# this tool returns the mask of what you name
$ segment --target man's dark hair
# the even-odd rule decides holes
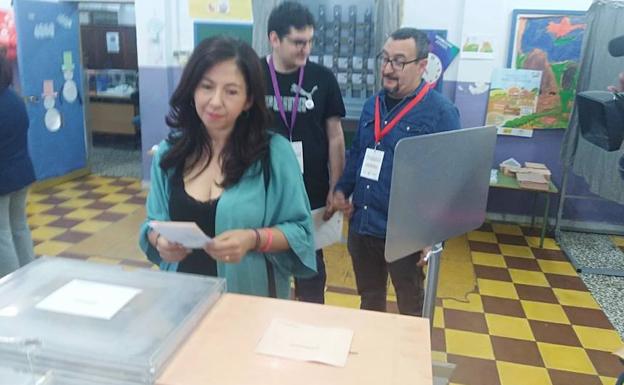
[[[397,30],[393,32],[390,36],[393,40],[398,40],[413,39],[415,43],[417,55],[416,59],[424,59],[428,57],[429,51],[429,46],[430,42],[428,38],[426,33],[415,28],[404,27]]]
[[[281,39],[290,32],[290,27],[299,30],[309,27],[315,28],[314,17],[307,7],[297,2],[285,1],[272,10],[268,19],[267,34],[269,34],[273,31],[275,31],[281,41]]]
[[[12,84],[13,79],[12,72],[12,66],[7,57],[6,56],[6,50],[0,47],[0,92],[4,91],[8,87]]]

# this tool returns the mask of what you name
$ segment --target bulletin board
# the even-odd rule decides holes
[[[250,45],[252,44],[253,30],[253,25],[244,23],[224,23],[202,22],[194,22],[194,35],[195,47],[203,40],[209,37],[220,35],[223,35],[240,39],[246,42]]]

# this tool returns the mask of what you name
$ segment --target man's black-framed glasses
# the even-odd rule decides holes
[[[376,59],[380,68],[384,68],[389,62],[393,69],[397,71],[402,71],[407,64],[419,62],[425,58],[417,58],[413,60],[406,60],[402,58],[394,58],[392,59],[386,55],[382,52],[377,55]]]

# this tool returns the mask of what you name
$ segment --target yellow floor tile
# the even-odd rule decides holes
[[[443,307],[436,306],[434,312],[433,327],[438,328],[443,328],[445,327],[444,320]]]
[[[70,181],[61,184],[57,186],[58,188],[63,190],[72,189],[82,184],[84,182],[80,181]]]
[[[611,236],[611,238],[614,244],[618,246],[624,246],[624,236]]]
[[[544,362],[546,368],[562,370],[587,374],[592,375],[597,375],[596,371],[586,352],[581,348],[561,345],[538,342],[538,347]]]
[[[513,299],[519,299],[516,289],[513,283],[501,281],[485,279],[478,278],[477,281],[478,288],[481,295],[486,295],[495,297],[499,297]]]
[[[28,222],[30,226],[44,226],[60,218],[60,216],[52,215],[38,214],[40,215],[34,215],[28,218]]]
[[[36,202],[38,202],[49,197],[49,195],[45,194],[41,194],[37,193],[29,192],[27,198],[27,203],[30,204]]]
[[[100,199],[101,202],[110,203],[121,203],[126,201],[132,197],[131,195],[127,194],[121,194],[113,193],[105,196]]]
[[[89,205],[95,202],[93,199],[84,199],[76,198],[64,202],[58,205],[59,207],[68,208],[81,208],[85,206]]]
[[[472,231],[467,234],[467,236],[468,240],[492,243],[498,243],[498,241],[494,233],[490,232],[478,231]]]
[[[118,186],[102,185],[92,190],[92,192],[102,194],[111,194],[115,193],[124,189],[124,187],[122,186]]]
[[[53,238],[66,232],[68,230],[63,228],[45,226],[41,226],[31,231],[32,238],[35,240],[49,240]]]
[[[73,199],[85,194],[86,192],[82,190],[63,189],[65,190],[63,190],[58,192],[54,194],[55,196],[64,198],[68,198]]]
[[[603,385],[615,385],[617,380],[617,378],[606,377],[600,376],[600,379]]]
[[[561,305],[573,306],[589,308],[596,309],[602,309],[590,293],[576,290],[561,289],[557,288],[553,288],[553,291],[558,300]]]
[[[90,219],[101,214],[102,214],[103,211],[94,209],[81,208],[72,211],[64,216],[65,218],[79,220],[83,220]]]
[[[564,261],[539,260],[538,260],[538,263],[541,269],[545,273],[549,273],[562,275],[573,276],[578,276],[577,272],[571,264],[571,263]]]
[[[510,275],[514,283],[519,284],[523,284],[544,287],[551,287],[544,273],[540,272],[524,270],[516,269],[508,269]]]
[[[560,250],[559,246],[558,245],[554,239],[550,238],[545,238],[544,241],[542,248],[544,249],[555,250]],[[540,238],[541,237],[534,237],[526,236],[527,243],[532,247],[539,248]]]
[[[513,224],[493,223],[492,226],[493,230],[495,233],[512,235],[518,235],[522,236],[523,234],[522,230],[521,230],[520,226]]]
[[[524,340],[533,341],[535,340],[532,330],[528,321],[523,318],[486,313],[485,315],[490,335]]]
[[[485,253],[481,252],[471,252],[473,264],[505,268],[507,267],[503,256],[498,254]]]
[[[432,351],[432,361],[439,362],[448,362],[447,355],[445,352]]]
[[[535,258],[530,247],[524,246],[511,245],[503,244],[499,244],[499,246],[501,253],[506,256],[510,256],[528,258]]]
[[[115,213],[125,214],[129,214],[143,207],[142,205],[134,204],[122,203],[120,203],[108,209],[107,211]]]
[[[46,241],[41,243],[34,247],[34,253],[37,255],[43,255],[54,256],[59,254],[66,250],[73,245],[70,243],[55,241]]]
[[[582,345],[586,349],[600,350],[607,352],[614,352],[622,346],[622,341],[620,338],[618,333],[614,330],[595,328],[583,326],[573,325],[573,327]],[[624,366],[623,371],[624,373]]]
[[[115,178],[100,176],[93,174],[86,178],[85,179],[85,183],[92,185],[105,185],[115,180]]]
[[[528,319],[549,322],[564,324],[571,324],[566,314],[560,305],[531,301],[521,300],[521,304]]]
[[[33,203],[29,203],[28,205],[27,203],[26,210],[27,214],[36,214],[52,209],[54,206],[50,204]]]
[[[494,354],[490,339],[488,335],[451,329],[445,329],[446,348],[447,354],[454,354],[485,359],[494,359]]]
[[[115,265],[119,264],[120,260],[117,259],[107,258],[96,256],[92,256],[94,257],[89,257],[87,260],[90,262],[102,263],[103,264]]]
[[[325,304],[330,305],[350,308],[359,309],[360,307],[360,300],[359,296],[355,295],[343,294],[331,292],[325,292]]]
[[[95,233],[103,229],[111,224],[111,222],[100,221],[94,220],[87,220],[73,227],[72,230],[74,231],[90,233]]]
[[[508,362],[498,361],[496,362],[501,384],[508,385],[552,385],[548,372],[545,368],[512,363]]]
[[[477,294],[472,293],[467,296],[468,300],[467,302],[462,302],[452,299],[443,299],[443,307],[449,309],[461,310],[466,311],[483,313],[484,311],[482,302],[481,297]]]

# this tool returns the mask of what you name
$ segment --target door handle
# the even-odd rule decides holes
[[[38,96],[32,95],[28,95],[30,96],[24,96],[24,98],[23,98],[26,103],[30,103],[35,104],[40,102],[40,98]]]

